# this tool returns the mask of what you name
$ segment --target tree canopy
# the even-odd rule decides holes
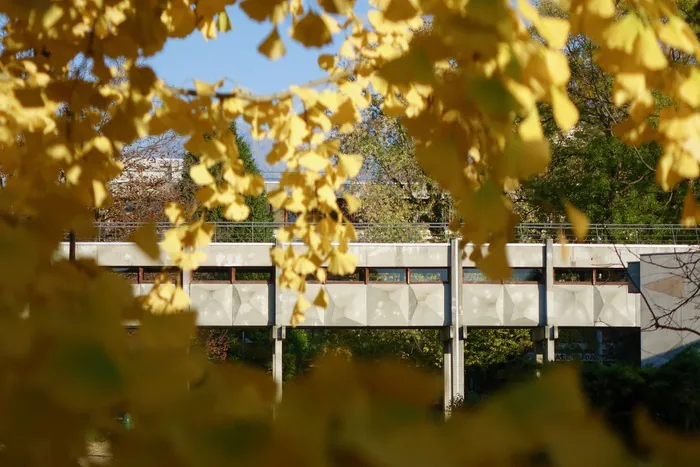
[[[134,300],[132,286],[87,259],[65,260],[56,254],[65,231],[90,232],[95,209],[109,204],[108,183],[121,173],[125,148],[142,138],[174,132],[199,159],[188,172],[197,187],[195,209],[173,202],[164,211],[172,225],[161,244],[151,227],[138,230],[132,238],[149,257],[158,258],[162,247],[174,265],[187,272],[198,267],[214,232],[198,208],[217,210],[229,221],[245,221],[252,212],[245,199],[263,194],[264,180],[245,165],[229,123],[242,118],[251,128],[251,138],[272,141],[266,162],[283,167],[280,188],[266,195],[271,205],[297,214],[297,222],[278,231],[271,262],[281,269],[277,285],[299,293],[291,324],[301,323],[311,300],[323,307],[329,300],[323,287],[316,297],[306,297],[306,279],[326,264],[331,274],[351,274],[357,263],[348,246],[357,233],[338,203],[336,193],[362,171],[363,155],[343,152],[337,136],[352,133],[376,92],[384,115],[401,118],[421,169],[452,197],[458,221],[453,226],[466,242],[475,243],[470,258],[493,279],[510,276],[505,250],[517,220],[510,195],[526,180],[545,171],[551,159],[549,135],[554,128],[563,137],[585,125],[584,107],[595,114],[597,104],[578,101],[565,48],[570,37],[587,38],[596,46],[592,59],[611,79],[611,133],[631,146],[657,145],[656,180],[665,193],[700,175],[700,42],[675,0],[561,0],[562,14],[543,14],[528,0],[375,0],[367,17],[356,15],[354,0],[149,0],[2,1],[0,46],[0,282],[0,462],[4,465],[75,465],[84,452],[85,427],[114,428],[113,416],[126,410],[133,415],[134,430],[117,430],[112,443],[118,465],[206,466],[295,464],[472,465],[521,463],[582,464],[632,464],[634,459],[587,409],[574,372],[563,370],[544,378],[537,392],[524,386],[468,418],[435,427],[426,414],[440,381],[394,366],[348,366],[337,360],[319,364],[319,373],[287,392],[284,405],[271,417],[272,391],[268,377],[244,370],[212,369],[202,354],[189,348],[196,323],[185,290],[163,273],[147,296]],[[210,41],[232,29],[230,9],[239,8],[245,21],[264,23],[271,31],[256,50],[273,61],[284,54],[288,43],[314,49],[337,43],[338,55],[319,53],[319,78],[265,95],[198,79],[185,88],[168,85],[147,62],[169,42],[196,33]],[[649,463],[697,465],[697,444],[659,431],[646,417],[639,420]],[[693,196],[684,199],[683,221],[695,224],[700,214]],[[566,206],[581,235],[588,223],[572,203]],[[123,323],[138,320],[135,338],[129,341]],[[417,35],[426,17],[431,19],[431,29]],[[345,196],[351,212],[358,208],[356,199]],[[470,440],[466,448],[455,447],[454,439]],[[290,240],[302,241],[304,248],[286,247]]]

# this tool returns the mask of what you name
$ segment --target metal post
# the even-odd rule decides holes
[[[460,239],[452,239],[450,242],[450,290],[451,298],[450,323],[452,342],[451,341],[452,367],[452,400],[459,400],[464,398],[464,352],[461,329],[461,314],[462,308],[461,299],[462,277]]]
[[[76,259],[76,236],[74,231],[70,229],[69,234],[69,261],[73,263]]]
[[[281,402],[283,389],[283,341],[286,337],[286,327],[282,326],[273,326],[271,330],[271,338],[273,342],[272,376],[276,386],[276,394],[275,401],[277,405]]]

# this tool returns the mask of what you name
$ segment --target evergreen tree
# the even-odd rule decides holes
[[[220,242],[273,242],[273,230],[271,226],[234,226],[217,229],[216,240]],[[180,189],[183,205],[194,205],[197,186],[191,178],[189,174],[191,167],[199,162],[199,157],[188,152],[184,157]],[[250,215],[245,222],[258,223],[271,223],[274,219],[270,209],[270,205],[264,191],[260,195],[252,197],[246,195],[245,200],[250,209]],[[232,122],[229,130],[235,134],[240,159],[243,161],[246,172],[259,175],[260,171],[254,159],[248,142],[238,131],[236,122]],[[198,214],[204,217],[207,222],[227,222],[220,207],[209,210],[201,207]],[[211,173],[217,182],[222,181],[221,165],[217,164],[209,169]]]

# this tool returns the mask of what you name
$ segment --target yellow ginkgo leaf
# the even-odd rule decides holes
[[[563,48],[566,44],[570,26],[568,21],[561,18],[545,17],[541,17],[538,26],[538,30],[542,36],[548,43],[550,47],[557,49]]]
[[[287,192],[283,189],[277,189],[267,193],[267,197],[272,207],[276,210],[281,208],[284,204],[287,199]]]
[[[635,54],[638,62],[647,69],[652,70],[660,70],[666,68],[669,63],[660,47],[656,36],[651,28],[644,28],[637,38]]]
[[[99,180],[93,180],[92,183],[94,201],[95,207],[101,208],[105,206],[110,203],[110,194],[104,182]]]
[[[358,258],[351,254],[341,252],[335,246],[331,251],[328,271],[333,274],[340,275],[347,275],[353,273],[355,270]]]
[[[185,223],[185,215],[183,210],[181,206],[177,203],[171,202],[166,205],[164,210],[166,215],[171,223],[175,225],[179,225]]]
[[[292,38],[306,47],[321,47],[332,42],[332,36],[326,22],[321,16],[310,10],[300,21],[293,26],[291,34]]]
[[[346,193],[343,195],[346,202],[347,207],[350,214],[354,214],[361,207],[361,203],[360,199],[350,193]]]
[[[327,158],[326,158],[314,151],[309,151],[302,155],[299,159],[299,164],[303,167],[316,172],[320,172],[326,168],[329,162]]]
[[[363,157],[360,155],[356,155],[340,154],[338,157],[340,166],[344,172],[347,177],[352,178],[356,176],[362,168],[363,162]]]
[[[212,175],[209,171],[205,164],[199,164],[193,165],[190,169],[190,176],[193,181],[198,185],[209,185],[214,183],[215,181]]]
[[[313,303],[314,305],[322,308],[326,308],[328,306],[329,302],[329,298],[325,288],[322,287],[315,298]]]
[[[217,27],[218,31],[222,32],[226,32],[232,30],[230,19],[226,11],[223,11],[218,14],[217,19]]]
[[[156,260],[160,258],[160,249],[158,245],[158,236],[157,236],[154,223],[148,223],[139,227],[130,238],[130,241],[134,242],[138,247],[152,259]]]
[[[584,241],[588,233],[590,221],[584,213],[567,201],[565,203],[565,207],[568,219],[572,225],[572,229],[578,241]]]
[[[660,26],[658,34],[661,41],[673,47],[686,53],[693,53],[697,43],[697,39],[692,30],[683,20],[675,16],[671,16],[666,24]]]
[[[194,80],[195,89],[198,95],[204,97],[208,97],[213,95],[216,89],[214,85],[198,80]]]
[[[693,107],[700,107],[700,71],[696,68],[689,69],[689,76],[678,89],[679,97],[685,101],[685,102]]]
[[[555,87],[551,88],[552,103],[555,120],[560,129],[564,132],[567,132],[575,126],[578,121],[579,115],[579,111],[566,94]]]
[[[352,11],[354,6],[355,0],[318,0],[318,2],[321,6],[327,13],[334,14],[340,14],[345,15]]]
[[[336,59],[333,55],[327,54],[321,54],[317,60],[319,67],[324,70],[330,70],[334,68],[336,64]]]
[[[276,60],[281,57],[287,52],[284,44],[279,35],[277,27],[274,27],[270,33],[258,47],[258,51],[272,60]]]
[[[694,193],[693,186],[689,183],[686,195],[684,201],[683,210],[681,216],[681,224],[687,227],[693,227],[697,225],[697,220],[698,208]]]

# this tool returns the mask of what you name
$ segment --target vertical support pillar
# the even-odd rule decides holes
[[[286,337],[286,330],[285,325],[290,323],[281,323],[278,314],[281,310],[282,296],[282,290],[279,286],[279,282],[281,271],[279,267],[275,264],[275,280],[272,285],[274,298],[273,305],[270,309],[270,314],[268,321],[271,326],[271,339],[273,343],[272,368],[272,374],[276,387],[276,395],[275,400],[277,405],[281,402],[283,390],[283,341]],[[284,245],[276,238],[275,247],[284,248]]]
[[[547,363],[555,361],[555,349],[556,341],[558,338],[558,326],[548,326],[546,325],[533,329],[532,334],[532,338],[535,343],[536,362],[539,364]]]
[[[275,400],[278,405],[281,402],[283,389],[283,341],[286,337],[286,327],[282,326],[273,326],[271,330],[271,339],[273,343],[272,374],[276,389],[276,395]]]
[[[182,273],[181,287],[189,296],[190,294],[190,286],[192,274],[192,270],[184,270],[180,273]]]
[[[596,339],[596,359],[599,363],[603,361],[604,346],[603,331],[600,329],[596,329],[595,333]]]
[[[543,258],[544,273],[545,279],[545,303],[540,308],[540,326],[532,332],[532,337],[535,342],[535,346],[536,358],[538,363],[552,362],[555,360],[555,351],[556,339],[558,339],[558,326],[552,326],[552,322],[556,322],[554,303],[554,262],[553,239],[547,239],[545,243]]]
[[[443,403],[443,410],[446,418],[449,418],[451,403],[453,399],[452,388],[452,346],[451,327],[445,327],[440,329],[440,337],[443,347],[443,368],[444,388],[443,392],[444,396]]]
[[[70,230],[68,235],[69,241],[69,261],[71,262],[75,262],[76,258],[76,236],[74,231]]]
[[[450,293],[451,297],[450,316],[450,322],[452,383],[451,396],[453,401],[458,400],[463,400],[464,396],[464,357],[463,336],[461,330],[461,323],[462,305],[461,301],[462,285],[462,276],[460,239],[455,238],[450,240]]]

